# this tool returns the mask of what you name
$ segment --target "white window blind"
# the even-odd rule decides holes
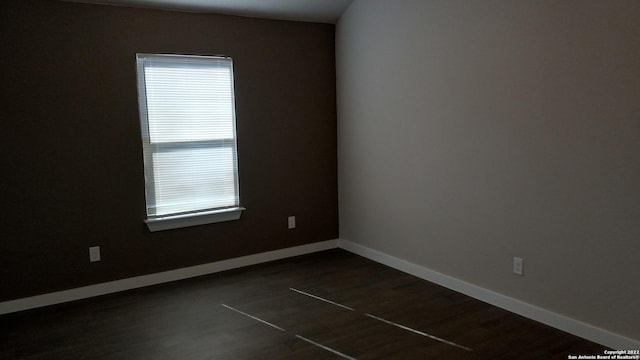
[[[239,187],[236,144],[232,58],[195,56],[137,54],[138,88],[144,159],[147,214],[148,220],[195,215],[239,207]]]

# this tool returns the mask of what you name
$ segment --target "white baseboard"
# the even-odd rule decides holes
[[[625,337],[580,321],[555,313],[443,274],[418,265],[347,240],[330,240],[230,259],[184,268],[92,285],[19,299],[0,302],[0,315],[118,292],[205,275],[237,268],[330,249],[338,247],[369,259],[472,297],[490,304],[594,342],[616,349],[640,349],[640,341]]]
[[[0,315],[25,310],[57,304],[138,288],[215,273],[223,271],[280,259],[336,248],[338,244],[337,240],[330,240],[256,254],[168,271],[129,278],[45,294],[8,301],[0,302]]]
[[[437,284],[514,313],[608,347],[619,350],[640,349],[640,341],[632,339],[550,311],[463,281],[373,249],[345,240],[339,239],[338,246],[343,249],[377,262]]]

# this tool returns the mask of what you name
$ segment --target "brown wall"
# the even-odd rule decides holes
[[[237,17],[34,0],[4,0],[0,6],[1,81],[0,164],[4,172],[0,179],[1,210],[0,225],[0,301],[220,260],[260,252],[338,238],[334,25],[276,21]],[[145,216],[144,182],[136,86],[135,53],[225,54],[234,58],[241,203],[247,208],[241,220],[150,234],[143,223]],[[89,264],[87,248],[93,245],[101,245],[103,262]],[[297,230],[287,230],[287,215],[297,215]]]

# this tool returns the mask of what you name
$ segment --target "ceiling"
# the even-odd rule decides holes
[[[335,23],[352,2],[354,0],[65,0],[67,1],[137,7],[165,9],[196,12],[217,13],[244,16],[286,20],[327,23]]]

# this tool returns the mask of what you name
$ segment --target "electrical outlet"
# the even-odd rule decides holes
[[[101,261],[100,247],[98,246],[94,246],[89,248],[89,258],[90,262],[96,262]]]
[[[296,221],[295,216],[289,216],[288,219],[288,229],[292,229],[296,228]]]
[[[513,257],[513,273],[518,275],[523,276],[523,259],[518,257]]]

